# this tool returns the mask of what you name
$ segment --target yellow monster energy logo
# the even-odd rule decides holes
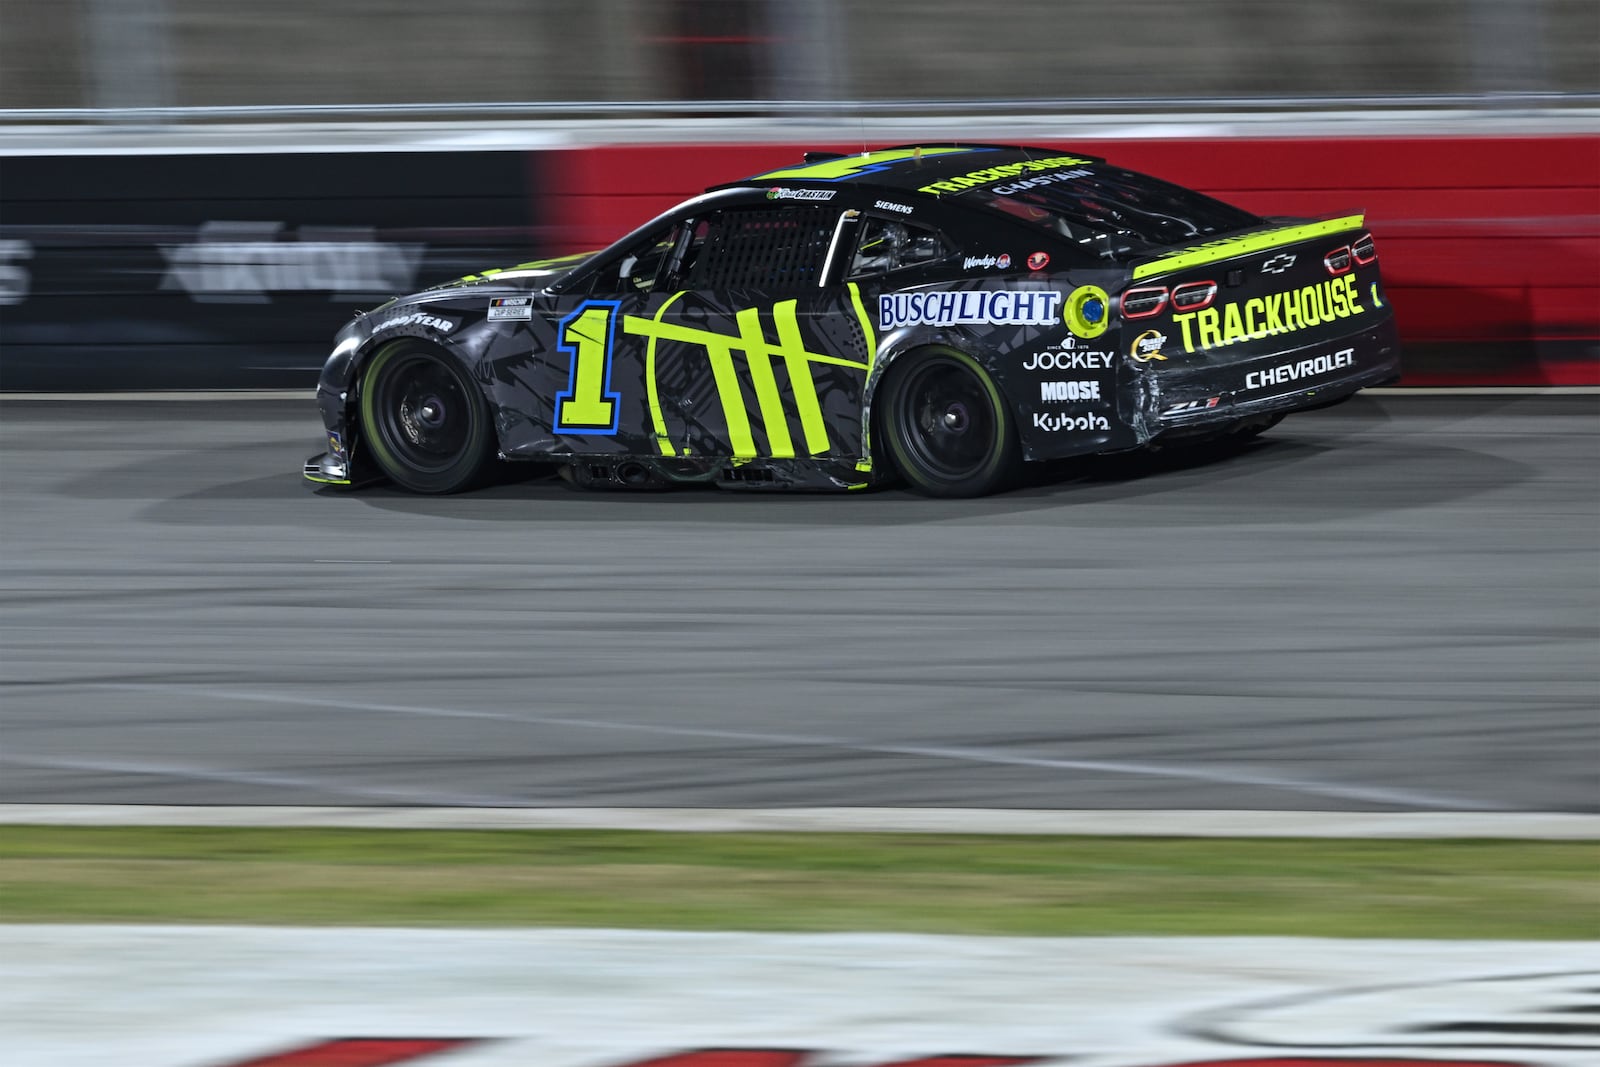
[[[748,308],[735,312],[736,333],[725,333],[664,321],[665,313],[684,293],[676,293],[664,303],[654,317],[623,315],[622,331],[646,339],[645,379],[655,438],[663,456],[679,454],[669,435],[659,395],[656,367],[658,342],[666,342],[701,349],[709,364],[725,420],[732,458],[817,456],[827,454],[832,448],[811,367],[818,364],[846,367],[867,374],[871,363],[808,350],[801,333],[795,300],[780,301],[770,309],[777,340],[768,340],[759,308]],[[561,347],[573,355],[570,387],[562,396],[554,429],[557,433],[592,432],[611,414],[605,403],[616,395],[604,393],[614,349],[608,327],[617,306],[614,302],[587,302],[562,322]],[[755,394],[756,411],[769,445],[764,454],[756,451],[751,414],[741,389],[738,364],[742,359]],[[776,360],[783,361],[802,440],[798,449],[789,425],[786,403],[773,369]],[[865,333],[869,361],[876,343],[855,286],[850,286],[851,297]],[[585,422],[567,425],[568,414],[582,413]]]

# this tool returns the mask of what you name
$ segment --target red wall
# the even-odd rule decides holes
[[[1406,344],[1407,384],[1600,384],[1600,136],[1466,137],[1072,141],[1051,146],[1086,152],[1211,194],[1262,214],[1315,215],[1364,211],[1376,238],[1386,284]],[[560,220],[554,236],[562,252],[598,248],[707,186],[797,162],[805,148],[856,151],[860,145],[642,145],[568,150],[547,155],[547,217]]]

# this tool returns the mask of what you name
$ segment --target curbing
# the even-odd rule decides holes
[[[491,930],[0,925],[0,1007],[8,1062],[56,1067],[138,1067],[449,1063],[458,1067],[1021,1067],[1592,1067],[1600,1040],[1588,1019],[1597,977],[1595,943],[1386,941],[1297,938],[1017,938],[871,934],[758,934],[607,930]]]

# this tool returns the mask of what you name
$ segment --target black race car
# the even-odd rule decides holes
[[[1013,146],[946,144],[890,148],[856,155],[808,154],[805,162],[709,190],[597,253],[471,275],[362,313],[340,332],[317,389],[330,450],[305,464],[310,481],[346,485],[383,477],[417,493],[452,493],[480,483],[498,459],[545,462],[578,486],[643,487],[698,482],[739,489],[862,489],[897,477],[930,496],[976,496],[1004,488],[1025,461],[1134,449],[1171,440],[1260,433],[1290,412],[1326,406],[1399,375],[1399,347],[1372,240],[1359,214],[1313,220],[1259,217],[1204,195],[1088,156]]]

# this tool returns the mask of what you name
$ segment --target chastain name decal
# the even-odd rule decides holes
[[[837,190],[824,190],[816,189],[775,187],[768,190],[766,195],[769,200],[827,201],[833,199],[837,194]]]
[[[1172,322],[1181,329],[1186,352],[1192,353],[1308,328],[1364,313],[1352,274],[1296,290],[1192,312],[1172,314]]]
[[[1350,348],[1333,353],[1278,366],[1267,370],[1250,372],[1246,377],[1246,388],[1252,390],[1289,384],[1301,379],[1329,373],[1336,370],[1352,366],[1354,349]]]
[[[1058,320],[1062,296],[1061,292],[1002,290],[934,292],[882,295],[879,299],[879,327],[885,330],[914,325],[946,326],[968,324],[1005,325],[1052,325]]]
[[[1078,178],[1089,176],[1092,172],[1085,169],[1075,169],[1049,174],[1040,175],[1016,182],[997,186],[992,190],[995,194],[1010,195],[1041,186],[1071,181]]]

